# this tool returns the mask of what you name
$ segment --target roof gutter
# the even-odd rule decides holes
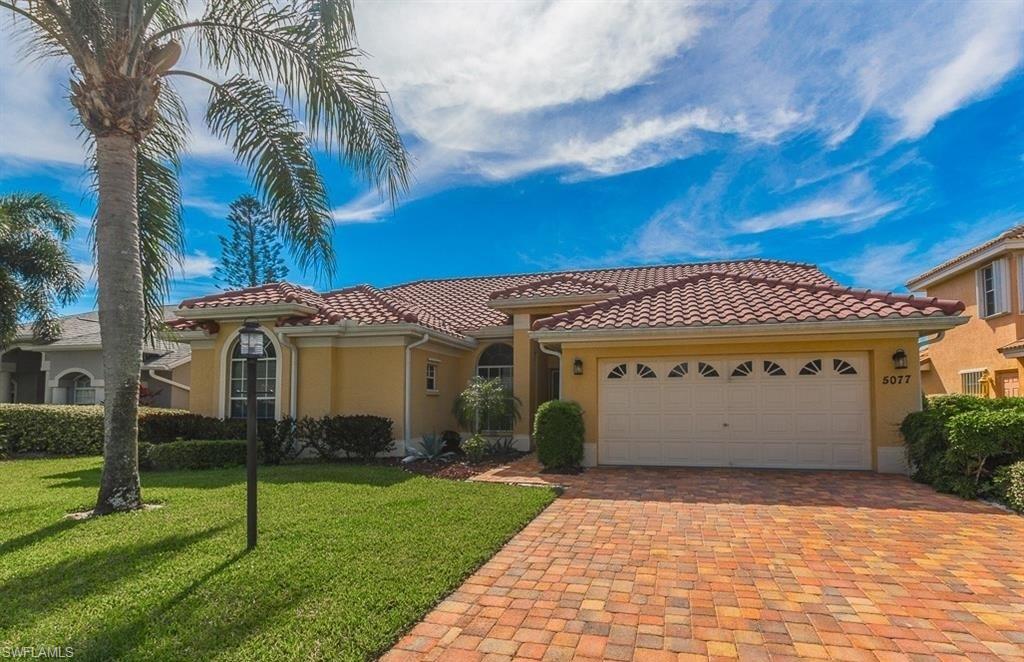
[[[622,329],[566,330],[552,330],[542,329],[530,332],[530,337],[539,342],[563,342],[640,339],[718,339],[722,337],[751,337],[824,334],[895,332],[903,331],[926,332],[942,331],[966,323],[969,318],[961,316],[946,316],[939,318],[925,318],[886,320],[881,319],[850,321],[781,323],[771,324],[702,326],[698,327],[647,327]]]
[[[404,441],[407,446],[411,441],[411,435],[410,431],[411,425],[411,352],[414,348],[422,345],[430,340],[430,334],[424,333],[421,339],[410,344],[405,347],[405,361],[404,408]]]
[[[155,374],[155,369],[149,369],[148,372],[149,377],[157,381],[190,393],[190,386],[171,380]]]
[[[554,356],[558,359],[559,370],[558,374],[559,378],[558,382],[559,390],[559,400],[562,400],[562,391],[563,377],[561,368],[562,358],[562,353],[548,348],[543,342],[538,342],[538,347],[543,353]]]
[[[959,272],[992,260],[1011,250],[1024,250],[1024,240],[1018,239],[1006,239],[975,254],[962,259],[953,258],[954,262],[917,276],[910,280],[906,284],[908,290],[915,291],[923,290],[929,286],[952,276]]]

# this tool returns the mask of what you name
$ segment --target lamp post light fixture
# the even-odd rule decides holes
[[[245,360],[246,372],[247,464],[247,549],[253,549],[257,542],[257,438],[258,434],[257,415],[257,361],[264,356],[264,334],[260,331],[258,322],[246,321],[239,335],[240,353]]]
[[[893,363],[895,369],[899,370],[908,369],[908,357],[906,352],[900,347],[892,356]]]
[[[583,360],[578,357],[574,359],[573,364],[572,370],[574,375],[583,375]]]

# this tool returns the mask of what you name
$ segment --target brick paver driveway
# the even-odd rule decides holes
[[[491,660],[538,659],[676,660],[705,658],[891,660],[1013,659],[1024,656],[1024,519],[988,506],[942,495],[902,477],[865,473],[666,469],[593,469],[567,480],[567,491],[398,643],[385,659]]]

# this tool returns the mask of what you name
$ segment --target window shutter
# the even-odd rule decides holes
[[[999,312],[1009,312],[1011,308],[1010,293],[1009,263],[1008,258],[1002,258],[996,262],[996,292]]]
[[[984,280],[984,266],[980,269],[976,270],[976,299],[979,318],[987,316],[990,312],[985,309]]]

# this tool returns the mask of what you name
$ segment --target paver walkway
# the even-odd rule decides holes
[[[982,504],[942,495],[902,477],[864,473],[763,471],[716,469],[600,469],[577,476],[543,477],[567,485],[567,491],[409,633],[385,656],[385,660],[681,660],[685,659],[996,660],[1024,658],[1024,518]],[[538,477],[528,460],[484,479]]]

